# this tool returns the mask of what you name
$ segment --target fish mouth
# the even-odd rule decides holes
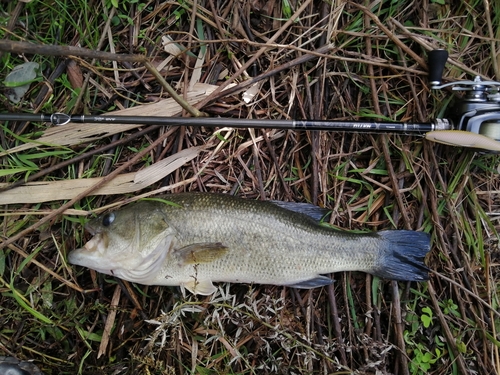
[[[84,249],[89,252],[97,252],[101,254],[105,254],[104,253],[107,249],[109,244],[109,240],[107,234],[104,232],[98,232],[92,231],[88,230],[93,236],[89,241],[85,243],[84,247],[81,249]]]
[[[97,232],[91,228],[87,228],[88,231],[94,235],[89,241],[85,243],[83,247],[72,251],[68,255],[68,262],[72,264],[94,269],[100,272],[109,274],[111,267],[104,269],[98,266],[104,263],[102,262],[106,259],[106,265],[111,266],[110,262],[105,256],[105,252],[108,246],[109,242],[107,234],[103,232]]]

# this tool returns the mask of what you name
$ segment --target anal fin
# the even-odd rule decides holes
[[[317,277],[292,284],[288,284],[285,286],[301,289],[310,289],[318,287],[326,286],[331,284],[335,281],[330,278],[325,276],[317,276]]]

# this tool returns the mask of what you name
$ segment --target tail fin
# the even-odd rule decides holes
[[[430,238],[427,233],[404,230],[395,230],[391,231],[383,231],[378,233],[382,239],[386,243],[385,247],[386,251],[381,258],[379,268],[370,273],[377,276],[389,279],[404,281],[423,281],[428,280],[428,269],[424,263],[424,258],[430,249]]]

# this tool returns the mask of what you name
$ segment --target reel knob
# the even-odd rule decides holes
[[[432,88],[441,84],[442,76],[445,65],[448,58],[448,52],[443,49],[437,49],[429,52],[428,55],[429,80]]]

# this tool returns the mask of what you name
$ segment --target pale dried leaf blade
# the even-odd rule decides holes
[[[92,192],[90,195],[107,195],[131,193],[142,189],[158,181],[179,168],[184,164],[196,157],[203,147],[193,147],[182,151],[163,160],[137,173],[130,173],[119,175],[98,189]],[[102,177],[95,178],[66,180],[60,181],[53,181],[31,182],[19,187],[5,191],[0,194],[0,205],[20,203],[35,203],[71,199],[90,188],[101,181]],[[9,184],[0,184],[0,188],[7,186]]]
[[[202,73],[202,67],[204,63],[206,54],[206,50],[202,49],[201,49],[195,63],[195,66],[192,73],[189,85],[188,92],[193,90],[194,86],[198,83],[201,77]]]
[[[134,183],[143,186],[148,186],[158,181],[179,168],[180,167],[187,162],[195,158],[204,147],[200,146],[198,147],[192,147],[188,149],[185,149],[150,166],[136,173],[134,179]]]
[[[51,181],[31,182],[19,187],[5,191],[0,194],[0,205],[20,203],[33,203],[72,199],[73,197],[98,183],[103,177],[97,177],[99,178],[77,179],[58,181]],[[135,190],[133,180],[135,173],[128,173],[117,177],[91,194],[96,195],[121,194],[131,192]],[[0,184],[0,188],[7,186],[9,184]]]
[[[174,40],[170,37],[165,35],[166,36],[162,36],[162,42],[165,52],[166,52],[174,56],[176,56],[183,52],[182,51]]]
[[[258,82],[254,84],[247,90],[242,94],[242,97],[246,104],[248,104],[253,101],[256,96],[259,92],[263,82]]]

